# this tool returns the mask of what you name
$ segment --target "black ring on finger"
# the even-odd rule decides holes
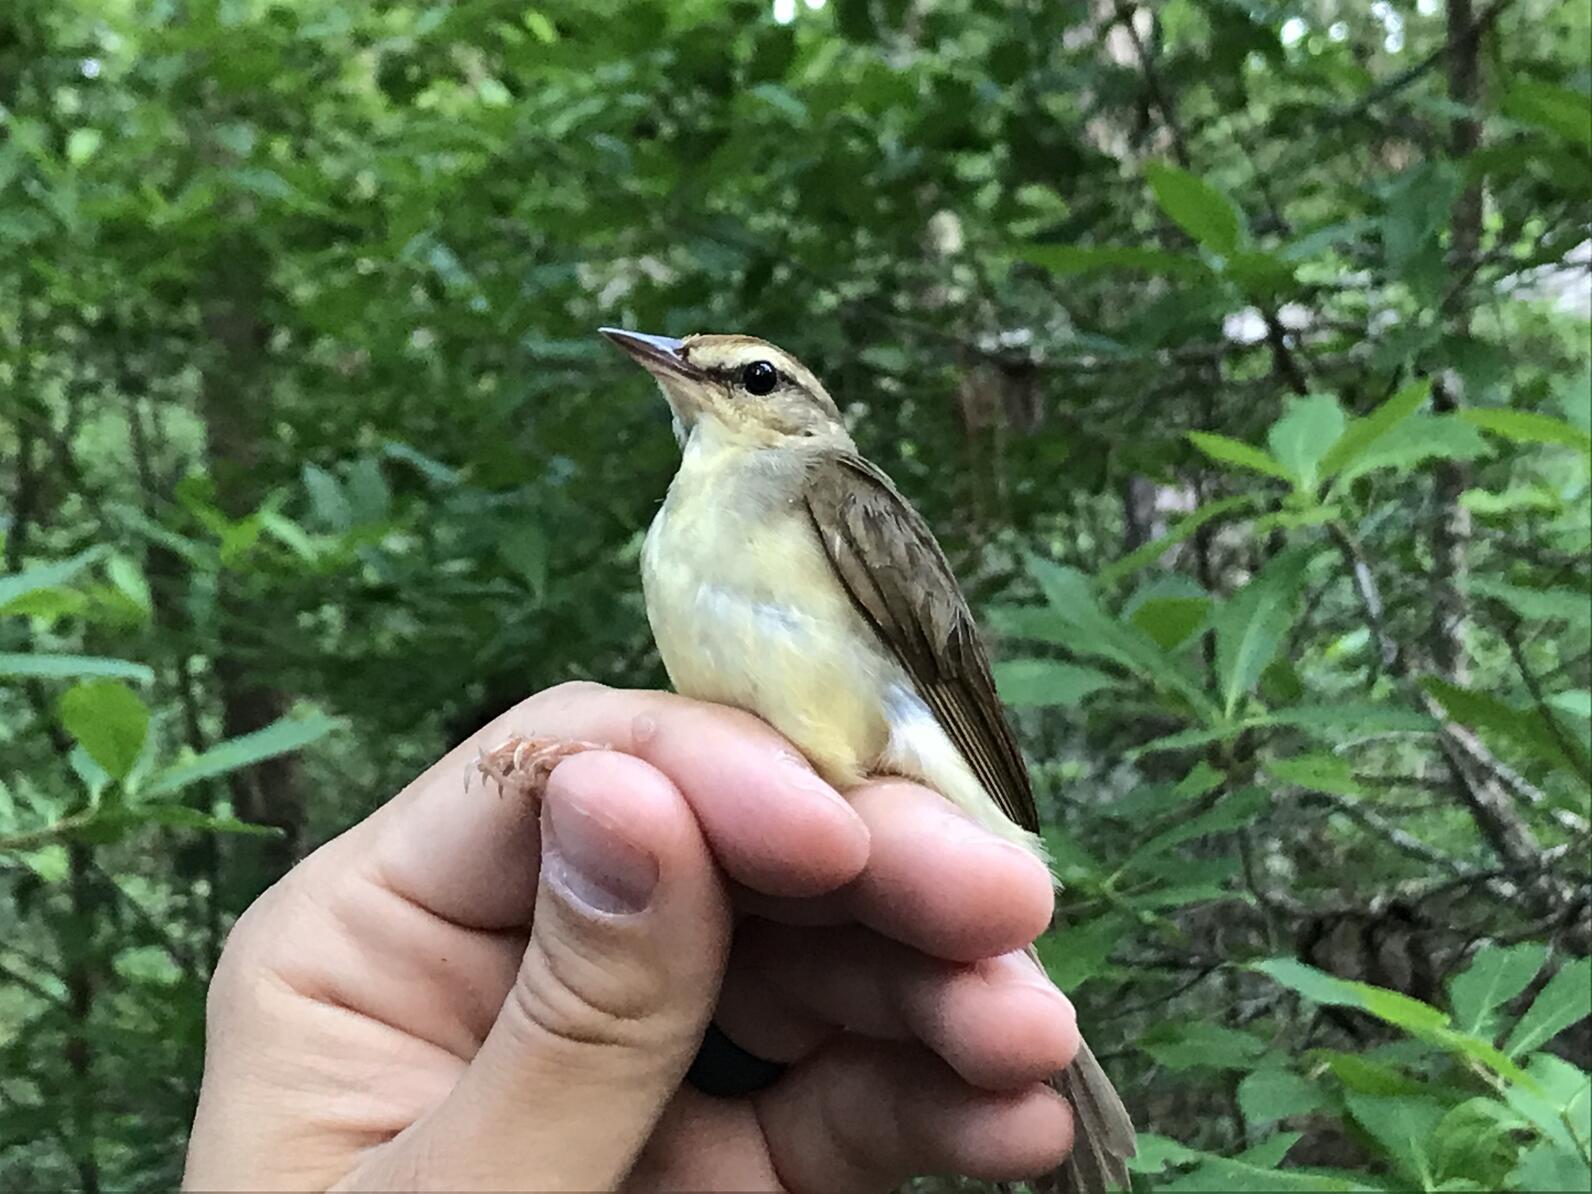
[[[763,1090],[777,1082],[788,1067],[784,1064],[766,1060],[747,1051],[730,1039],[716,1024],[710,1023],[697,1053],[686,1075],[686,1081],[699,1092],[713,1097],[728,1098],[740,1097]]]

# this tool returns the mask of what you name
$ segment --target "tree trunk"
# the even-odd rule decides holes
[[[1470,470],[1463,461],[1438,461],[1435,477],[1436,514],[1432,534],[1432,602],[1431,655],[1436,670],[1454,682],[1464,684],[1469,676],[1464,634],[1468,613],[1465,591],[1472,526],[1470,512],[1459,501],[1470,484]],[[1467,187],[1456,202],[1450,226],[1453,287],[1449,304],[1452,334],[1460,339],[1469,333],[1470,318],[1467,289],[1478,251],[1482,224],[1483,196],[1479,182]],[[1447,72],[1449,99],[1473,112],[1480,99],[1479,39],[1471,0],[1447,0],[1448,59]],[[1452,121],[1449,150],[1454,160],[1463,161],[1480,146],[1481,126],[1477,117],[1463,112]],[[1458,410],[1464,400],[1462,379],[1451,370],[1434,385],[1433,406],[1439,414]]]
[[[201,369],[201,410],[205,425],[205,452],[220,508],[230,517],[239,518],[256,509],[264,493],[260,473],[269,426],[270,388],[266,372],[269,329],[261,311],[265,288],[264,267],[258,248],[245,238],[218,246],[203,308],[203,325],[212,343]],[[288,754],[233,774],[229,781],[235,812],[241,819],[277,828],[279,837],[239,844],[238,895],[248,898],[270,884],[296,861],[301,851],[304,806],[297,761]],[[258,618],[236,579],[223,572],[217,581],[222,636],[213,664],[225,738],[261,730],[288,712],[289,696],[257,678],[258,672],[248,650],[238,645],[254,635],[232,635],[229,630]]]

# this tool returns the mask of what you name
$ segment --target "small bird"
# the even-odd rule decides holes
[[[682,461],[644,541],[642,572],[647,612],[658,649],[677,692],[755,713],[793,743],[826,779],[843,790],[881,773],[914,779],[938,791],[986,828],[1046,859],[1026,765],[997,697],[986,652],[949,564],[929,528],[882,470],[860,455],[834,401],[816,377],[790,354],[748,335],[693,335],[683,340],[606,328],[601,331],[656,379],[672,411]],[[1134,1127],[1111,1082],[1085,1044],[1070,1067],[1052,1080],[1075,1110],[1075,1149],[1053,1179],[1056,1189],[1088,1194],[1128,1185],[1126,1159],[1135,1153]]]

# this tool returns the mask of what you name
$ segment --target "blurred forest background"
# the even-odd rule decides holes
[[[677,459],[661,401],[593,329],[754,331],[796,352],[830,383],[858,436],[937,527],[993,640],[1067,886],[1043,952],[1145,1129],[1135,1185],[1154,1190],[1587,1190],[1592,1132],[1588,840],[1592,663],[1588,492],[1592,147],[1588,0],[775,0],[6,0],[0,14],[0,1181],[6,1188],[155,1189],[175,1184],[200,1070],[204,986],[233,916],[308,849],[372,810],[454,741],[529,692],[570,677],[661,685],[639,597],[636,548]]]

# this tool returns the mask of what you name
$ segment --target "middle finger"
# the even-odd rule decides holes
[[[747,1051],[771,1061],[791,1062],[805,1057],[842,1032],[882,1040],[916,1040],[941,1057],[964,1080],[985,1090],[1011,1090],[1039,1081],[1068,1066],[1079,1045],[1075,1016],[1071,1004],[1022,950],[966,965],[935,960],[857,926],[829,929],[795,928],[752,919],[739,927],[715,1021],[731,1040]]]
[[[793,925],[860,923],[930,956],[967,963],[1024,947],[1048,927],[1053,908],[1053,883],[1045,866],[1026,850],[985,830],[937,793],[906,780],[888,779],[868,783],[846,794],[868,828],[871,845],[865,870],[842,889],[816,898],[793,900],[740,892],[736,902],[741,911]]]

